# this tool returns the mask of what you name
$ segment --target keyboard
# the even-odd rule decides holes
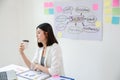
[[[8,80],[7,77],[7,73],[5,72],[0,72],[0,80]]]

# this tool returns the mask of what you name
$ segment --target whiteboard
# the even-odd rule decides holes
[[[86,0],[82,0],[78,2],[74,1],[75,2],[55,2],[54,7],[55,5],[55,14],[54,18],[55,28],[55,33],[57,36],[58,37],[62,38],[79,39],[96,40],[102,40],[102,26],[103,22],[102,17],[103,17],[102,12],[102,4],[103,6],[102,0],[98,1],[99,0],[90,0],[92,1]]]

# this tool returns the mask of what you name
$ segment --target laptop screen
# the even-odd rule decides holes
[[[12,70],[8,71],[0,72],[0,80],[17,80],[17,77],[15,71]]]

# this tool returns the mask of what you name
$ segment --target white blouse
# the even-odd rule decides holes
[[[44,66],[48,68],[49,73],[52,75],[64,75],[63,63],[62,58],[62,54],[60,46],[58,44],[54,43],[53,45],[47,47],[46,52],[44,63]],[[34,56],[33,61],[32,59],[32,63],[36,63],[41,64],[41,59],[42,55],[43,47],[42,48],[38,48],[35,55]]]

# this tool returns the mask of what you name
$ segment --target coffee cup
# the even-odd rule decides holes
[[[30,40],[22,40],[23,46],[24,44],[25,49],[28,47],[29,41]]]

